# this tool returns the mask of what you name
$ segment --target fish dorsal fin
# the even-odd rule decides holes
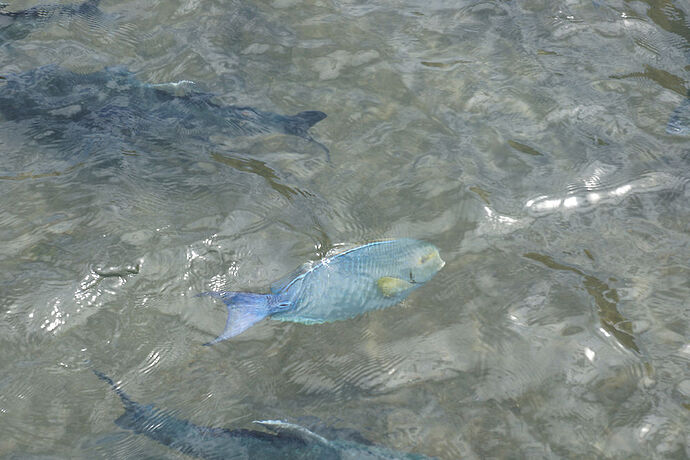
[[[279,435],[286,435],[297,438],[308,443],[315,443],[327,446],[331,445],[330,441],[323,437],[313,432],[302,426],[278,420],[258,420],[253,422]]]
[[[351,428],[337,428],[328,424],[326,424],[316,416],[305,415],[298,417],[297,422],[308,428],[310,431],[320,433],[320,434],[333,442],[338,441],[353,442],[367,446],[374,446],[373,442],[365,437],[358,431]]]
[[[317,262],[306,262],[296,269],[292,271],[278,280],[271,284],[270,289],[273,294],[276,294],[280,292],[296,278],[301,275],[307,272],[313,268]]]
[[[392,297],[397,295],[414,286],[408,281],[399,278],[391,277],[382,277],[377,280],[377,285],[381,293],[386,297]]]
[[[306,262],[296,269],[292,271],[278,280],[271,284],[270,289],[273,294],[277,294],[287,287],[294,279],[306,273],[322,264],[326,260],[339,256],[359,248],[361,246],[351,245],[346,246],[344,245],[330,250],[323,258]]]
[[[149,84],[148,86],[157,90],[165,92],[177,97],[183,97],[192,95],[202,93],[195,82],[188,80],[180,80],[182,81],[156,84]]]

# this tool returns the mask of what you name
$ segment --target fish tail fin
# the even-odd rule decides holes
[[[311,127],[320,121],[326,118],[327,116],[324,112],[318,111],[303,111],[291,117],[301,122],[305,127],[306,130]]]
[[[288,117],[289,121],[285,124],[285,133],[304,138],[311,142],[315,143],[319,147],[324,150],[328,161],[330,162],[330,153],[328,148],[321,143],[313,139],[308,133],[308,129],[327,117],[326,113],[319,111],[304,111],[292,116]]]
[[[100,379],[104,381],[111,386],[113,390],[120,398],[127,412],[134,408],[135,404],[123,390],[109,377],[103,373],[92,368],[92,372]]]
[[[309,138],[307,131],[310,128],[320,121],[326,118],[326,114],[319,111],[304,111],[292,116],[290,116],[283,118],[284,126],[284,132],[293,135],[300,137]]]
[[[224,291],[220,292],[206,292],[198,295],[201,296],[205,295],[221,299],[227,305],[228,315],[224,331],[218,337],[204,345],[209,346],[235,336],[239,334],[247,329],[257,322],[280,310],[274,306],[274,300],[275,296],[267,294],[261,294],[244,292]]]

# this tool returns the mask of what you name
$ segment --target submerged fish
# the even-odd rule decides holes
[[[50,21],[59,21],[63,19],[69,19],[73,17],[81,17],[89,20],[93,20],[100,17],[102,13],[98,6],[101,0],[88,0],[79,4],[56,4],[38,5],[27,9],[15,11],[0,11],[0,29],[6,38],[19,39],[24,37],[30,33],[33,28]],[[4,10],[8,5],[0,2],[0,10]]]
[[[168,145],[184,139],[206,139],[215,134],[230,136],[250,136],[267,133],[282,133],[301,137],[313,141],[307,129],[327,116],[321,111],[308,111],[289,116],[262,111],[249,107],[222,105],[216,101],[213,94],[200,91],[190,81],[162,84],[149,84],[140,82],[133,73],[121,67],[115,67],[88,74],[78,74],[52,64],[18,74],[0,75],[0,116],[6,120],[16,123],[33,141],[73,154],[87,155],[95,151],[111,150],[123,142],[127,146],[151,142]]]
[[[413,291],[432,278],[445,264],[435,246],[429,243],[412,239],[397,239],[366,244],[323,259],[311,266],[304,267],[289,277],[274,284],[270,294],[225,291],[221,292],[208,292],[198,295],[208,295],[221,299],[227,305],[228,316],[225,331],[207,346],[237,335],[262,319],[269,316],[274,319],[308,324],[321,323],[347,319],[367,311],[385,308],[399,303]]]
[[[669,134],[677,136],[690,136],[690,91],[688,91],[687,97],[683,101],[674,111],[671,115],[667,124],[666,131]]]
[[[384,447],[347,440],[330,440],[301,426],[277,420],[254,421],[273,433],[243,429],[229,429],[196,425],[186,420],[177,418],[168,412],[156,408],[152,405],[143,405],[133,401],[127,394],[106,375],[97,371],[93,371],[98,377],[108,383],[119,396],[126,412],[115,421],[118,426],[146,436],[170,448],[190,456],[211,460],[232,459],[364,459],[400,459],[421,460],[430,458],[422,455],[398,452]]]

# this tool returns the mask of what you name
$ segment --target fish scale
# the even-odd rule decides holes
[[[273,285],[270,294],[226,291],[201,293],[223,300],[229,310],[225,331],[208,345],[216,343],[239,334],[263,318],[270,317],[275,320],[314,324],[348,319],[365,312],[386,308],[398,303],[433,277],[445,264],[434,245],[420,240],[405,238],[370,243],[324,258],[317,263],[305,266],[293,276]]]

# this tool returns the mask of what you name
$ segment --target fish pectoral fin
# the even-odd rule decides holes
[[[118,417],[114,422],[116,425],[124,429],[128,429],[135,430],[137,426],[137,415],[134,411],[130,410],[126,410],[123,414]]]
[[[302,426],[279,420],[256,420],[252,422],[257,424],[275,433],[280,436],[288,436],[297,438],[307,443],[315,443],[330,446],[330,441]]]
[[[377,285],[382,294],[386,297],[391,297],[399,294],[412,287],[414,285],[408,281],[399,278],[391,277],[382,277],[377,280]]]

